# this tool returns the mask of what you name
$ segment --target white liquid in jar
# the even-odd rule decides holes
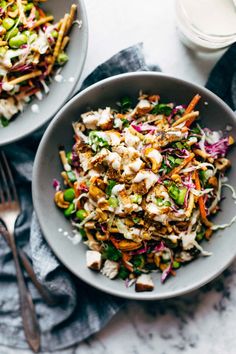
[[[193,26],[198,30],[208,35],[212,35],[225,36],[230,35],[236,33],[236,6],[233,0],[182,0],[182,5],[185,13]]]

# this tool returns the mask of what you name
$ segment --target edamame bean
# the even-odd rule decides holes
[[[66,155],[69,165],[70,164],[72,163],[72,152],[68,152]]]
[[[58,36],[58,31],[54,30],[51,32],[51,34],[53,38],[57,38]]]
[[[5,10],[7,6],[7,2],[5,1],[1,1],[0,3],[0,7],[4,10]]]
[[[7,32],[6,39],[9,40],[13,37],[15,37],[19,32],[18,28],[13,28],[15,29],[12,29]]]
[[[68,217],[74,212],[74,205],[72,202],[68,208],[64,210],[64,214],[67,218]]]
[[[11,7],[11,9],[14,13],[15,9],[16,11],[18,7],[17,4],[13,4]]]
[[[15,23],[15,21],[13,19],[9,18],[5,18],[2,23],[3,27],[7,30],[10,30],[13,26]]]
[[[85,210],[81,209],[82,210],[78,210],[76,213],[76,217],[81,221],[82,221],[86,218],[87,214],[87,212]]]
[[[174,269],[178,269],[181,265],[180,262],[176,261],[174,261],[172,266]]]
[[[26,35],[22,34],[19,34],[15,36],[10,39],[9,44],[11,48],[18,48],[22,45],[27,43],[28,40]]]
[[[64,52],[62,52],[58,55],[57,60],[58,64],[61,65],[65,64],[69,59],[68,55]]]
[[[33,3],[30,3],[24,6],[24,10],[25,12],[30,11],[33,7],[34,6]]]
[[[64,200],[68,202],[72,202],[75,197],[75,192],[73,188],[70,188],[64,191]]]
[[[36,33],[34,33],[30,35],[29,38],[29,42],[30,44],[34,42],[38,37]]]

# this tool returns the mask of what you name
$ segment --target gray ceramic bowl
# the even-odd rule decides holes
[[[100,82],[83,91],[65,105],[50,124],[40,144],[34,165],[33,184],[33,202],[45,237],[52,249],[61,261],[77,276],[91,285],[106,292],[123,297],[134,299],[160,299],[172,297],[186,293],[198,288],[211,280],[221,273],[232,261],[236,254],[235,240],[236,228],[236,223],[227,229],[216,232],[210,242],[204,244],[204,248],[214,254],[209,257],[200,257],[188,265],[183,267],[177,272],[177,276],[169,278],[163,286],[160,281],[160,274],[154,276],[155,290],[149,293],[135,293],[134,287],[126,289],[123,281],[117,280],[112,281],[86,268],[85,255],[86,247],[81,243],[75,246],[67,238],[63,233],[57,232],[60,228],[72,235],[72,229],[70,224],[53,202],[54,192],[52,185],[53,178],[60,176],[61,164],[58,155],[58,147],[63,144],[68,150],[73,145],[73,139],[72,122],[79,119],[81,113],[85,112],[89,108],[112,106],[122,97],[127,96],[137,98],[140,89],[148,93],[158,93],[163,100],[187,104],[196,93],[200,94],[202,98],[198,108],[200,110],[203,124],[214,130],[223,129],[228,125],[232,126],[232,134],[236,137],[236,122],[234,114],[225,103],[212,93],[204,88],[188,82],[158,73],[146,72],[119,75]],[[226,199],[221,203],[222,209],[215,219],[215,223],[226,223],[235,215],[236,207],[230,194],[225,193]],[[234,164],[228,174],[230,184],[236,187],[236,169]],[[236,162],[236,149],[232,149],[229,155],[232,161]]]
[[[49,121],[58,111],[70,96],[81,75],[87,52],[88,34],[88,27],[85,6],[83,0],[50,0],[44,4],[44,7],[48,13],[52,13],[54,16],[56,21],[63,17],[65,13],[69,12],[70,6],[74,3],[78,4],[78,11],[77,18],[82,21],[82,26],[80,29],[78,25],[74,25],[70,34],[70,42],[67,48],[67,53],[70,58],[68,62],[63,68],[61,73],[64,79],[64,83],[59,83],[54,80],[50,85],[50,93],[41,101],[35,100],[32,102],[38,104],[39,108],[39,113],[33,113],[31,109],[31,104],[26,106],[24,111],[20,114],[5,128],[0,128],[0,146],[13,142],[22,138],[36,130]]]

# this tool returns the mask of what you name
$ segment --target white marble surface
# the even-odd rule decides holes
[[[76,347],[54,354],[144,354],[176,354],[181,353],[192,354],[234,354],[236,350],[235,324],[236,312],[236,261],[220,278],[200,290],[180,298],[165,301],[145,303],[128,302],[124,309],[99,333]],[[87,61],[84,69],[83,78],[98,65],[121,49],[141,41],[144,43],[144,49],[148,62],[159,64],[164,72],[201,84],[205,83],[211,69],[223,52],[202,55],[192,52],[184,47],[180,42],[176,31],[174,17],[174,0],[150,0],[146,1],[136,0],[85,0],[87,7],[89,26],[89,43]],[[29,351],[0,347],[0,354],[29,354]]]

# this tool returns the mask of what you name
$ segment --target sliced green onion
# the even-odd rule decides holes
[[[74,183],[77,179],[75,173],[72,171],[68,171],[67,173],[68,179],[69,177],[70,182]]]
[[[142,195],[138,194],[135,194],[130,197],[132,203],[141,204],[142,200]]]
[[[119,205],[118,200],[115,196],[111,196],[108,200],[108,202],[110,206],[115,208]]]
[[[67,160],[70,165],[71,165],[72,161],[72,152],[68,152],[66,155]]]
[[[135,224],[138,224],[140,222],[140,218],[136,217],[135,217],[132,219]]]

